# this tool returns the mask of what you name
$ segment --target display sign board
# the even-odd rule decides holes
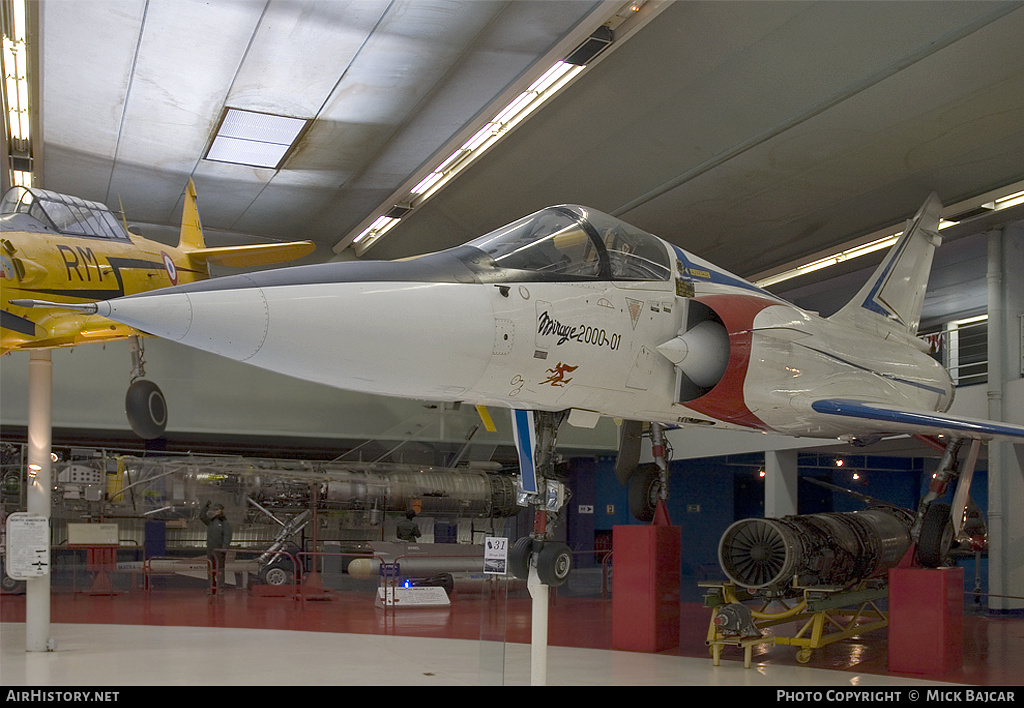
[[[484,572],[488,574],[504,575],[507,571],[508,539],[500,537],[489,537],[485,539],[484,560]]]
[[[45,516],[23,512],[17,512],[8,516],[6,524],[6,547],[7,553],[5,565],[6,574],[16,580],[26,580],[47,575],[50,570],[50,536],[49,519]]]
[[[67,523],[68,546],[84,546],[119,545],[118,525],[114,523]]]
[[[385,586],[387,587],[379,587],[375,605],[379,607],[410,608],[439,607],[450,606],[450,601],[444,588],[435,586],[417,587]]]

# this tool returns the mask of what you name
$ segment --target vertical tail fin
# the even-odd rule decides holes
[[[196,250],[205,248],[205,242],[197,202],[197,192],[193,181],[190,177],[185,192],[185,196],[178,247],[183,250]]]
[[[932,193],[911,220],[909,220],[901,237],[891,249],[870,279],[850,302],[829,318],[834,321],[842,321],[863,329],[883,335],[894,332],[915,336],[920,322],[921,311],[935,247],[941,243],[938,227],[942,204],[937,195]]]

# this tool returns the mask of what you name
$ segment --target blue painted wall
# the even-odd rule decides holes
[[[720,576],[717,556],[718,542],[728,526],[738,519],[763,516],[763,480],[758,474],[763,465],[763,455],[754,454],[671,462],[670,467],[670,490],[668,509],[672,523],[681,527],[683,541],[681,567],[684,585]],[[912,510],[926,491],[936,464],[936,460],[856,455],[843,456],[843,467],[835,467],[836,456],[808,453],[799,455],[800,478],[812,477]],[[614,525],[640,524],[629,514],[627,491],[614,476],[614,456],[594,458],[576,458],[570,461],[569,485],[574,490],[568,515],[567,540],[575,551],[589,551],[609,544]],[[800,514],[862,510],[865,505],[853,497],[802,481],[799,486],[798,509]],[[971,485],[973,499],[983,510],[987,508],[987,473],[979,468]],[[974,559],[960,561],[965,570],[965,590],[969,595],[975,587]],[[982,559],[981,578],[983,586],[987,583],[986,561]],[[591,508],[593,513],[579,514],[580,505]]]

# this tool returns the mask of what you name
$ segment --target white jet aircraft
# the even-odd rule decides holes
[[[856,297],[830,318],[803,310],[680,248],[606,214],[580,206],[551,206],[458,247],[400,262],[346,262],[286,268],[214,279],[91,304],[87,310],[158,336],[270,370],[348,390],[513,409],[522,469],[522,489],[538,511],[534,535],[516,543],[509,563],[521,578],[532,562],[545,583],[558,585],[570,571],[568,547],[547,541],[546,513],[555,513],[561,501],[560,488],[550,480],[556,431],[562,420],[593,426],[602,415],[650,424],[662,496],[667,476],[661,435],[666,424],[736,428],[864,443],[897,433],[951,436],[943,484],[956,473],[956,452],[964,439],[1001,439],[1024,443],[1024,426],[946,415],[954,396],[951,378],[916,335],[933,252],[938,243],[939,199],[933,194],[908,224],[903,235]],[[622,459],[636,461],[638,446],[635,426],[624,425]],[[621,481],[643,477],[628,463],[616,467]],[[919,512],[921,521],[931,500],[926,497]],[[646,495],[660,485],[639,488]]]

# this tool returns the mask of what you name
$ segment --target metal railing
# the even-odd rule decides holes
[[[987,317],[983,317],[954,321],[946,324],[938,331],[921,335],[923,339],[929,343],[931,355],[944,365],[950,373],[955,386],[964,386],[987,383],[988,377],[988,324]]]

